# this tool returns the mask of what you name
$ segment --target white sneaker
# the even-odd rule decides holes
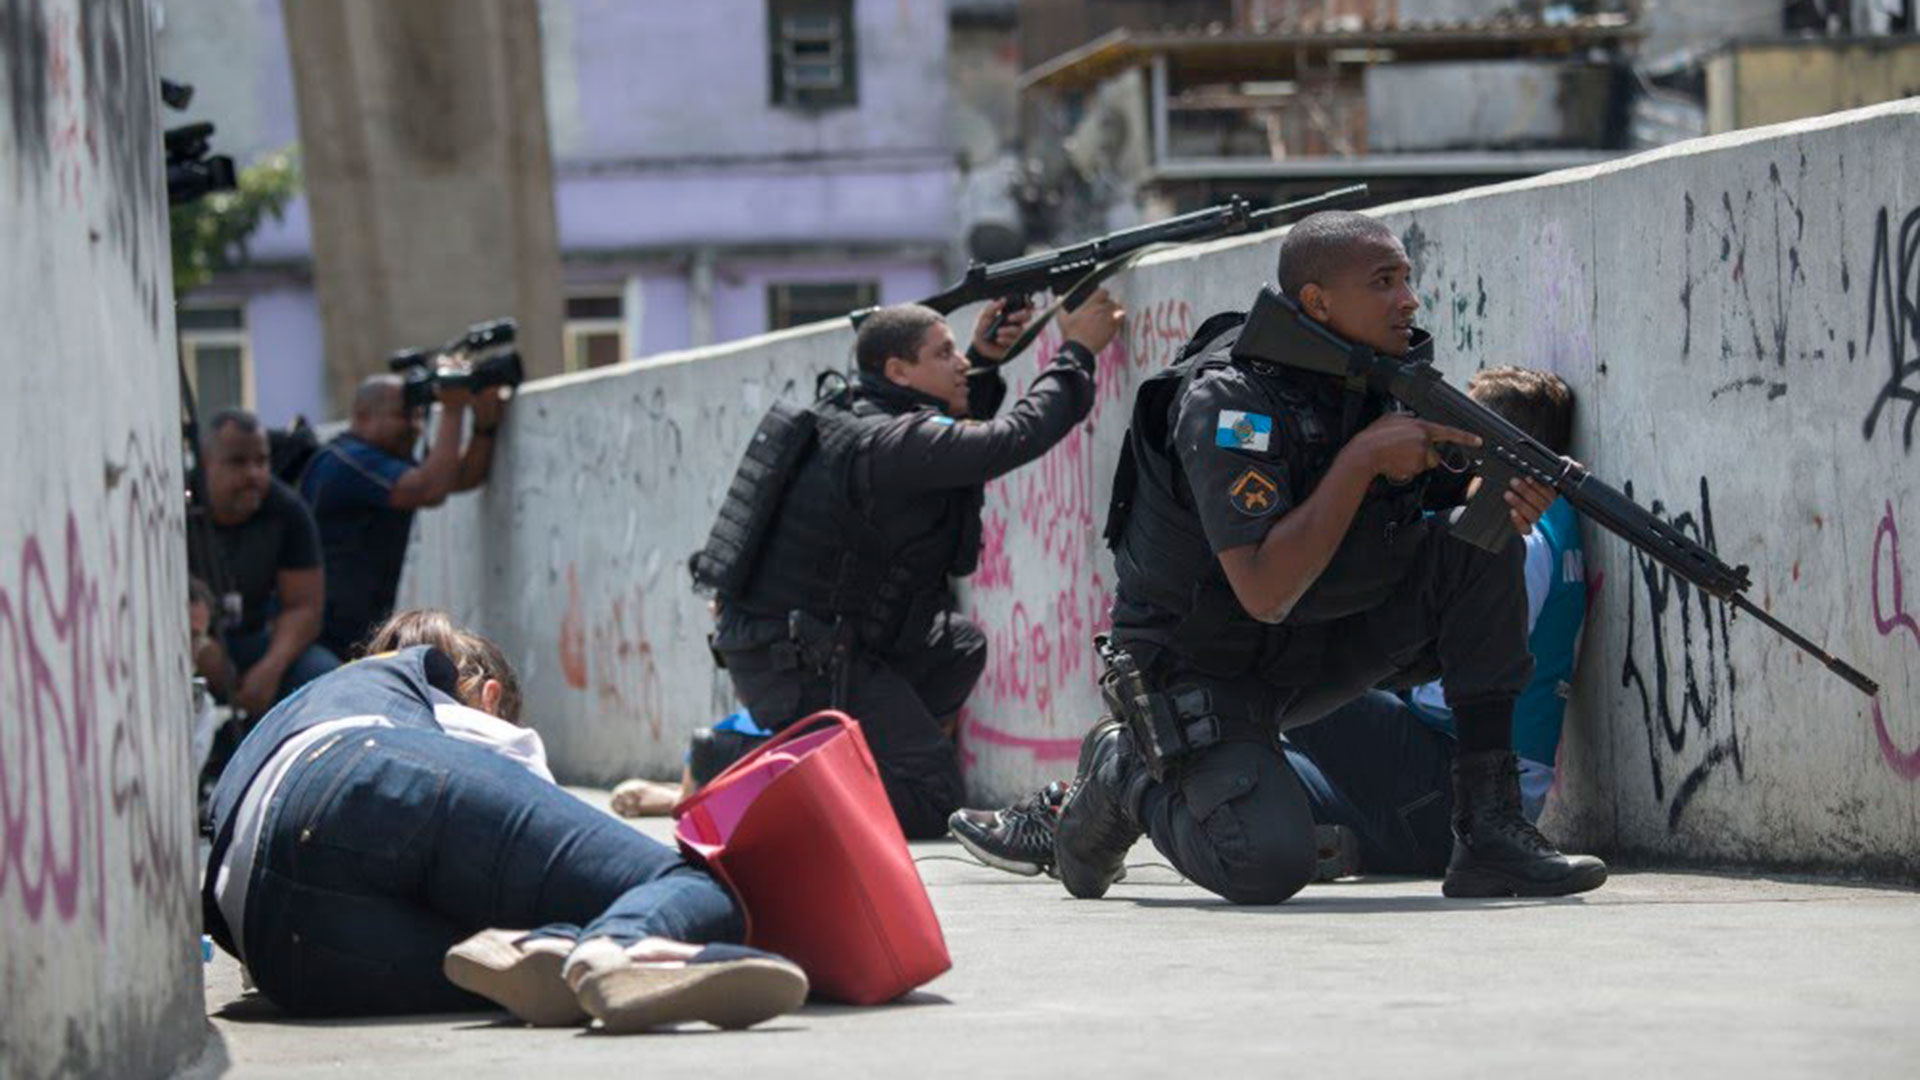
[[[449,949],[442,966],[446,977],[457,986],[495,1002],[526,1023],[537,1026],[575,1026],[589,1021],[586,1012],[562,975],[563,964],[576,944],[566,939],[526,937],[527,931],[486,929]]]
[[[806,998],[809,983],[803,971],[790,961],[768,952],[733,945],[708,945],[682,959],[637,960],[645,945],[624,947],[608,938],[596,938],[577,945],[565,966],[564,976],[582,1007],[612,1033],[628,1033],[690,1021],[702,1021],[724,1029],[742,1029],[798,1008]]]

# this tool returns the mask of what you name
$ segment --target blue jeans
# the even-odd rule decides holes
[[[1437,875],[1443,871],[1452,851],[1451,823],[1453,739],[1425,724],[1401,698],[1377,689],[1347,703],[1319,721],[1286,731],[1286,759],[1305,789],[1315,823],[1347,825],[1359,836],[1363,872],[1380,874]]]
[[[441,974],[446,949],[484,928],[528,929],[568,939],[605,935],[627,944],[652,934],[689,942],[739,942],[745,931],[739,907],[721,884],[668,848],[498,755],[433,730],[368,728],[349,731],[322,744],[289,772],[271,802],[246,902],[241,941],[254,982],[277,1005],[294,1015],[393,1014],[493,1007],[455,987]]]
[[[341,661],[335,654],[317,643],[311,643],[287,666],[275,697],[277,703],[308,682],[340,667]],[[271,632],[263,630],[251,633],[233,633],[225,636],[224,646],[238,676],[242,676],[265,656],[271,644]]]

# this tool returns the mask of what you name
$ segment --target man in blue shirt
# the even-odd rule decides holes
[[[496,387],[475,394],[460,388],[439,387],[436,428],[424,462],[414,460],[412,450],[423,434],[425,408],[408,408],[401,377],[378,374],[363,381],[354,398],[350,428],[317,451],[301,477],[300,491],[313,509],[325,555],[327,602],[320,640],[342,657],[351,656],[367,634],[393,611],[414,510],[441,505],[449,494],[471,490],[485,483],[505,402],[503,391]],[[472,434],[462,450],[463,426],[470,407],[474,418]]]

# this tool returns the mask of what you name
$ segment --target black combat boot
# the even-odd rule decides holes
[[[1122,722],[1108,717],[1096,725],[1083,740],[1076,776],[1062,804],[1054,838],[1054,869],[1071,894],[1081,899],[1098,899],[1125,873],[1124,858],[1143,831],[1136,818],[1137,806],[1149,778],[1145,766],[1134,750],[1130,734]]]
[[[1453,767],[1454,815],[1454,847],[1443,884],[1443,895],[1454,898],[1522,896],[1529,897],[1570,895],[1599,887],[1607,878],[1606,864],[1594,856],[1563,856],[1522,814],[1516,758],[1509,750],[1457,754]]]

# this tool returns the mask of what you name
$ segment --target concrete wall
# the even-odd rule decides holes
[[[1559,371],[1582,398],[1576,449],[1599,472],[1754,574],[1753,600],[1878,678],[1885,689],[1870,702],[1755,623],[1727,613],[1604,534],[1592,539],[1594,608],[1550,824],[1583,844],[1669,859],[1843,868],[1912,879],[1920,826],[1920,635],[1902,583],[1920,570],[1898,538],[1920,530],[1914,439],[1920,403],[1920,101],[1701,141],[1620,162],[1380,211],[1406,241],[1445,370],[1457,379],[1484,363],[1521,363]],[[731,707],[727,685],[705,655],[706,611],[689,589],[683,560],[702,540],[748,431],[770,399],[805,395],[815,371],[846,364],[851,332],[827,325],[529,387],[511,419],[491,488],[420,519],[405,588],[407,602],[447,604],[501,638],[524,669],[528,699],[561,774],[585,781],[677,773],[685,733]],[[1105,622],[1113,575],[1097,538],[1131,389],[1211,311],[1240,305],[1274,270],[1277,236],[1172,252],[1118,280],[1131,313],[1126,333],[1102,358],[1098,407],[1089,422],[1041,461],[989,488],[985,557],[962,602],[992,637],[991,665],[968,707],[962,741],[975,797],[995,800],[1069,771],[1077,738],[1099,710],[1088,637]]]
[[[8,481],[0,487],[0,1076],[166,1076],[199,1049],[206,1033],[200,975],[193,791],[187,749],[190,720],[176,357],[151,32],[142,0],[7,0],[1,4],[0,237],[0,319],[8,328],[0,425],[14,440]]]

